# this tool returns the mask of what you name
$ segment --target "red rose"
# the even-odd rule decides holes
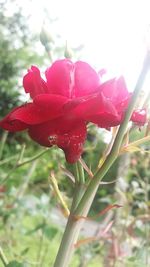
[[[103,128],[113,127],[120,124],[122,121],[130,99],[131,94],[127,90],[123,76],[118,79],[115,78],[104,83],[101,83],[100,77],[91,66],[84,62],[79,61],[74,63],[67,59],[55,61],[46,71],[46,82],[41,78],[39,69],[33,65],[23,79],[23,83],[26,93],[29,93],[33,101],[14,109],[0,122],[0,126],[6,130],[15,132],[27,129],[30,136],[33,140],[44,146],[49,147],[55,145],[64,150],[68,162],[73,163],[78,160],[82,152],[84,142],[86,138],[86,126],[88,122],[92,122]],[[142,111],[134,112],[131,119],[142,126],[146,120],[146,112]]]

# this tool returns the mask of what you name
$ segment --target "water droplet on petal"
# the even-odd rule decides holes
[[[51,145],[56,144],[58,136],[56,135],[50,135],[48,138],[49,141]]]

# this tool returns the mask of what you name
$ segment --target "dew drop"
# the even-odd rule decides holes
[[[48,139],[50,143],[51,144],[55,144],[57,140],[58,136],[56,135],[50,135],[48,138]]]

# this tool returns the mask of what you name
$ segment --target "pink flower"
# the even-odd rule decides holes
[[[83,149],[83,144],[86,138],[86,126],[88,122],[92,122],[96,124],[100,127],[106,128],[119,125],[122,121],[131,96],[126,87],[123,77],[117,79],[115,78],[104,83],[101,82],[100,77],[91,66],[84,62],[80,61],[73,63],[67,59],[55,61],[46,71],[46,82],[41,78],[39,69],[33,65],[23,79],[23,84],[26,93],[29,93],[32,99],[32,102],[23,105],[12,110],[4,119],[0,121],[0,126],[9,131],[15,132],[27,129],[31,138],[42,146],[50,147],[55,145],[64,150],[67,161],[73,163],[77,161],[81,154]],[[141,111],[134,112],[131,119],[135,122],[143,125],[146,120],[146,111]]]

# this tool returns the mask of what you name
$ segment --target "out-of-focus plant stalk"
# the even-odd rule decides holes
[[[8,265],[8,261],[1,247],[0,248],[0,258],[2,262],[5,267]]]
[[[28,164],[33,161],[34,161],[39,158],[43,155],[48,152],[48,149],[47,148],[43,150],[39,153],[25,161],[21,162],[20,161],[20,153],[19,156],[16,162],[13,167],[3,180],[0,181],[0,185],[6,182],[12,172],[16,170],[18,168],[26,164]],[[3,163],[7,163],[9,161],[4,161]],[[9,160],[12,158],[10,156],[10,159]],[[1,162],[0,164],[1,166]],[[22,151],[21,152],[22,154]]]
[[[52,186],[53,189],[63,208],[64,209],[64,213],[66,217],[68,217],[70,213],[70,212],[66,203],[60,191],[58,186],[57,179],[55,177],[54,172],[51,172],[50,176],[49,177],[49,181]]]
[[[109,154],[103,164],[98,170],[90,182],[82,197],[77,206],[70,214],[62,240],[54,265],[54,267],[66,267],[68,266],[75,248],[75,244],[77,240],[82,224],[82,219],[75,220],[76,216],[79,218],[81,216],[86,216],[90,208],[95,195],[101,180],[107,172],[114,162],[118,156],[121,145],[131,116],[134,109],[139,96],[139,94],[150,66],[150,52],[148,52],[145,58],[142,70],[139,77],[130,103],[123,122],[118,131],[113,145]],[[78,196],[78,183],[75,189],[75,194],[73,200],[73,202],[76,195]]]
[[[3,153],[4,145],[5,145],[8,134],[8,132],[4,131],[2,135],[0,147],[0,160],[1,160]]]

